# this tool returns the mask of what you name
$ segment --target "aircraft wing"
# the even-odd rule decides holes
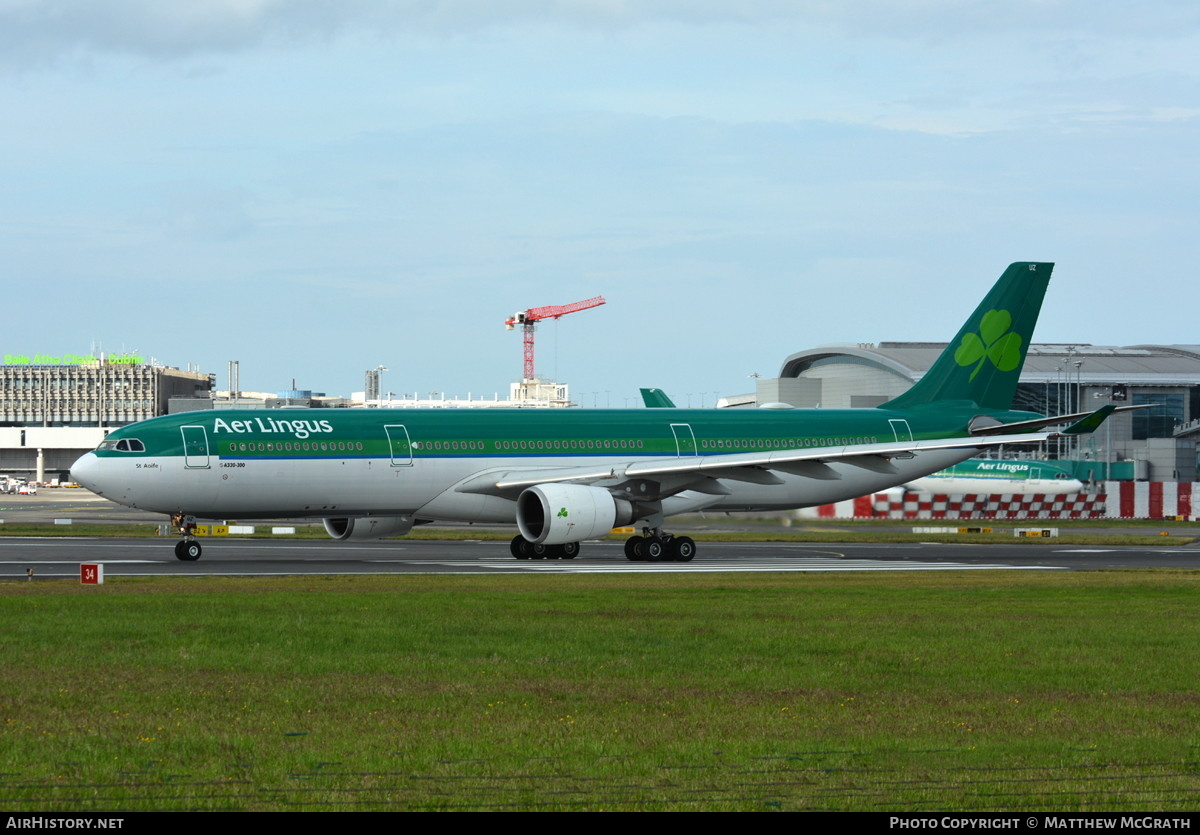
[[[986,436],[1007,433],[1017,430],[1030,430],[1069,423],[1075,424],[1063,433],[1076,434],[1090,432],[1111,414],[1122,412],[1152,408],[1155,404],[1115,406],[1109,404],[1095,411],[1089,412],[1082,412],[1045,417],[1032,420],[1005,424],[997,422],[972,426],[970,431],[973,436]]]
[[[613,487],[635,480],[653,480],[661,483],[660,495],[667,495],[687,489],[718,493],[727,492],[715,480],[724,479],[761,484],[782,484],[777,472],[830,480],[839,476],[827,464],[843,463],[882,473],[898,472],[890,459],[916,457],[925,451],[955,449],[978,449],[1005,444],[1034,443],[1052,437],[1057,433],[1028,433],[977,437],[807,448],[799,449],[695,456],[620,463],[600,467],[500,469],[477,475],[458,485],[455,491],[513,497],[528,487],[550,483],[574,483]]]

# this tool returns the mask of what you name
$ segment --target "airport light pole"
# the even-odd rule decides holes
[[[1076,411],[1082,411],[1082,391],[1081,368],[1083,364],[1084,360],[1075,360],[1074,365],[1076,378],[1075,393]],[[1075,448],[1077,453],[1081,449],[1082,439],[1080,436],[1076,436],[1074,442]]]

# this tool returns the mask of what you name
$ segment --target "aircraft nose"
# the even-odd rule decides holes
[[[99,467],[99,460],[93,452],[87,452],[71,466],[70,475],[72,480],[89,490],[98,494],[102,493],[96,480]]]

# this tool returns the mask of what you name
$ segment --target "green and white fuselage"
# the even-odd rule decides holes
[[[636,477],[629,467],[716,464],[725,458],[802,451],[814,456],[807,475],[767,470],[721,473],[715,481],[700,468],[680,475],[706,492],[680,491],[667,497],[694,509],[737,510],[786,509],[849,498],[936,471],[973,455],[977,447],[926,450],[872,469],[868,457],[852,463],[831,460],[849,450],[912,448],[917,441],[963,437],[977,410],[969,408],[955,415],[921,416],[881,410],[734,411],[730,410],[402,410],[210,411],[164,416],[112,431],[102,446],[76,464],[73,476],[102,496],[129,506],[162,513],[184,512],[206,518],[249,517],[412,516],[415,520],[514,522],[514,491],[463,485],[492,474],[498,482],[512,472],[528,478],[579,470],[613,472],[614,478],[586,480],[599,486]],[[103,482],[91,475],[103,468]]]
[[[1085,484],[1073,475],[1069,468],[1049,461],[1026,459],[980,459],[972,458],[925,477],[913,480],[900,489],[939,494],[974,494],[987,493],[1010,494],[1068,494],[1083,491]]]
[[[911,390],[873,410],[686,410],[662,408],[638,410],[370,410],[204,411],[162,417],[118,429],[71,469],[78,483],[113,501],[150,511],[207,518],[319,517],[334,538],[349,539],[404,533],[415,524],[437,521],[517,523],[512,553],[526,556],[526,545],[556,549],[560,556],[575,556],[580,541],[606,533],[615,525],[640,525],[646,533],[626,544],[630,560],[663,553],[690,560],[695,543],[663,532],[663,520],[672,514],[700,510],[736,511],[788,509],[828,503],[900,485],[968,459],[984,447],[1042,440],[1048,435],[1028,432],[1059,421],[1010,410],[1021,367],[1053,265],[1021,261],[1008,268],[923,378]],[[1105,415],[1096,414],[1069,430],[1090,431]],[[181,542],[183,559],[195,559],[200,549]]]

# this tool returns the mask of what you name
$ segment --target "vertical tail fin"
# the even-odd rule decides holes
[[[884,404],[879,408],[904,409],[945,401],[970,401],[985,409],[1006,410],[1011,407],[1022,368],[1053,267],[1053,263],[1035,262],[1018,262],[1010,265],[927,373],[907,392]]]
[[[675,408],[675,404],[671,400],[667,394],[658,388],[640,388],[645,408]]]

